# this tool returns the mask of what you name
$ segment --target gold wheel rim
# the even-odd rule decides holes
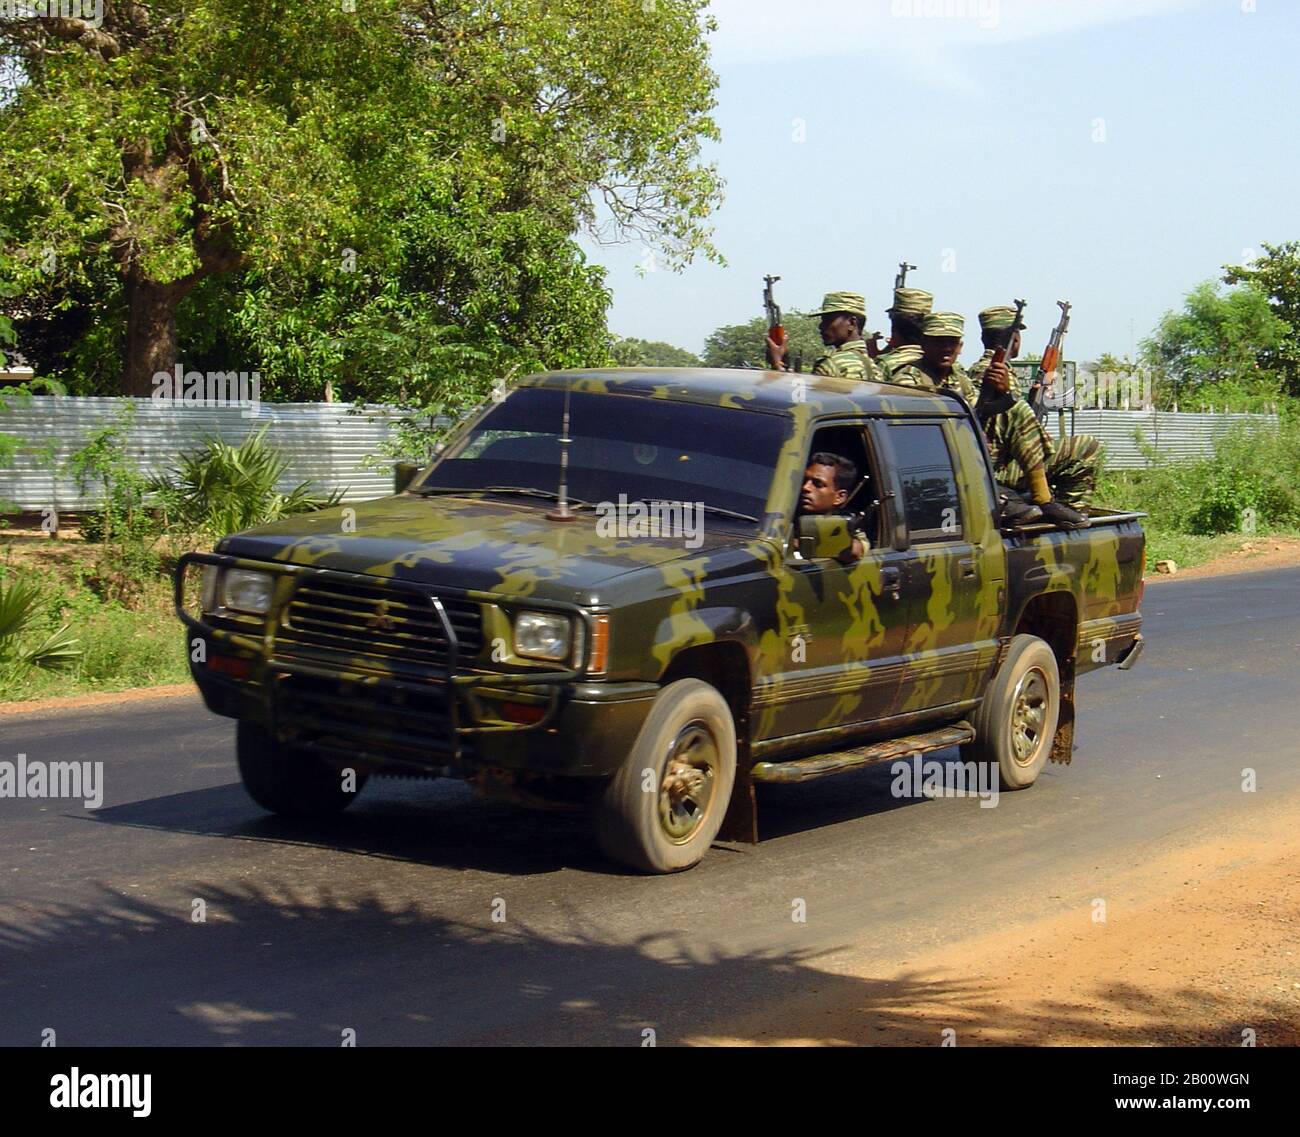
[[[1015,689],[1011,722],[1011,738],[1013,758],[1018,767],[1027,768],[1033,764],[1046,741],[1046,728],[1048,712],[1050,708],[1050,687],[1045,673],[1035,666],[1022,676]]]
[[[709,728],[701,721],[695,720],[683,727],[669,747],[661,773],[658,800],[658,818],[661,829],[669,841],[676,845],[687,844],[699,831],[713,810],[721,764],[717,742]]]

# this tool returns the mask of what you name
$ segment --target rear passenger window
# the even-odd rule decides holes
[[[952,540],[963,536],[959,498],[953,463],[941,425],[937,423],[891,423],[889,435],[903,488],[907,522],[913,541]]]

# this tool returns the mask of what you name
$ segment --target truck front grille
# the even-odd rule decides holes
[[[445,667],[448,656],[447,637],[435,611],[414,592],[385,586],[314,580],[309,576],[302,579],[295,590],[276,633],[275,655],[283,659],[325,663],[347,662],[365,669],[416,675]],[[441,599],[455,635],[461,664],[475,660],[483,644],[481,605],[454,597]]]

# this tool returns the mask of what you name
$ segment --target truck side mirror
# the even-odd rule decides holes
[[[839,559],[852,550],[853,540],[847,517],[823,514],[806,514],[798,517],[797,528],[798,547],[801,557],[806,560],[830,558]]]
[[[394,467],[394,493],[402,493],[408,488],[422,467],[420,464],[409,462],[397,462]]]

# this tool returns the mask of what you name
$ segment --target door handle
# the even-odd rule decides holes
[[[900,599],[902,574],[900,568],[887,566],[882,569],[882,594],[887,593],[895,600]]]
[[[964,579],[974,579],[977,575],[977,571],[974,557],[963,557],[958,560],[958,565],[961,570],[961,577]]]

